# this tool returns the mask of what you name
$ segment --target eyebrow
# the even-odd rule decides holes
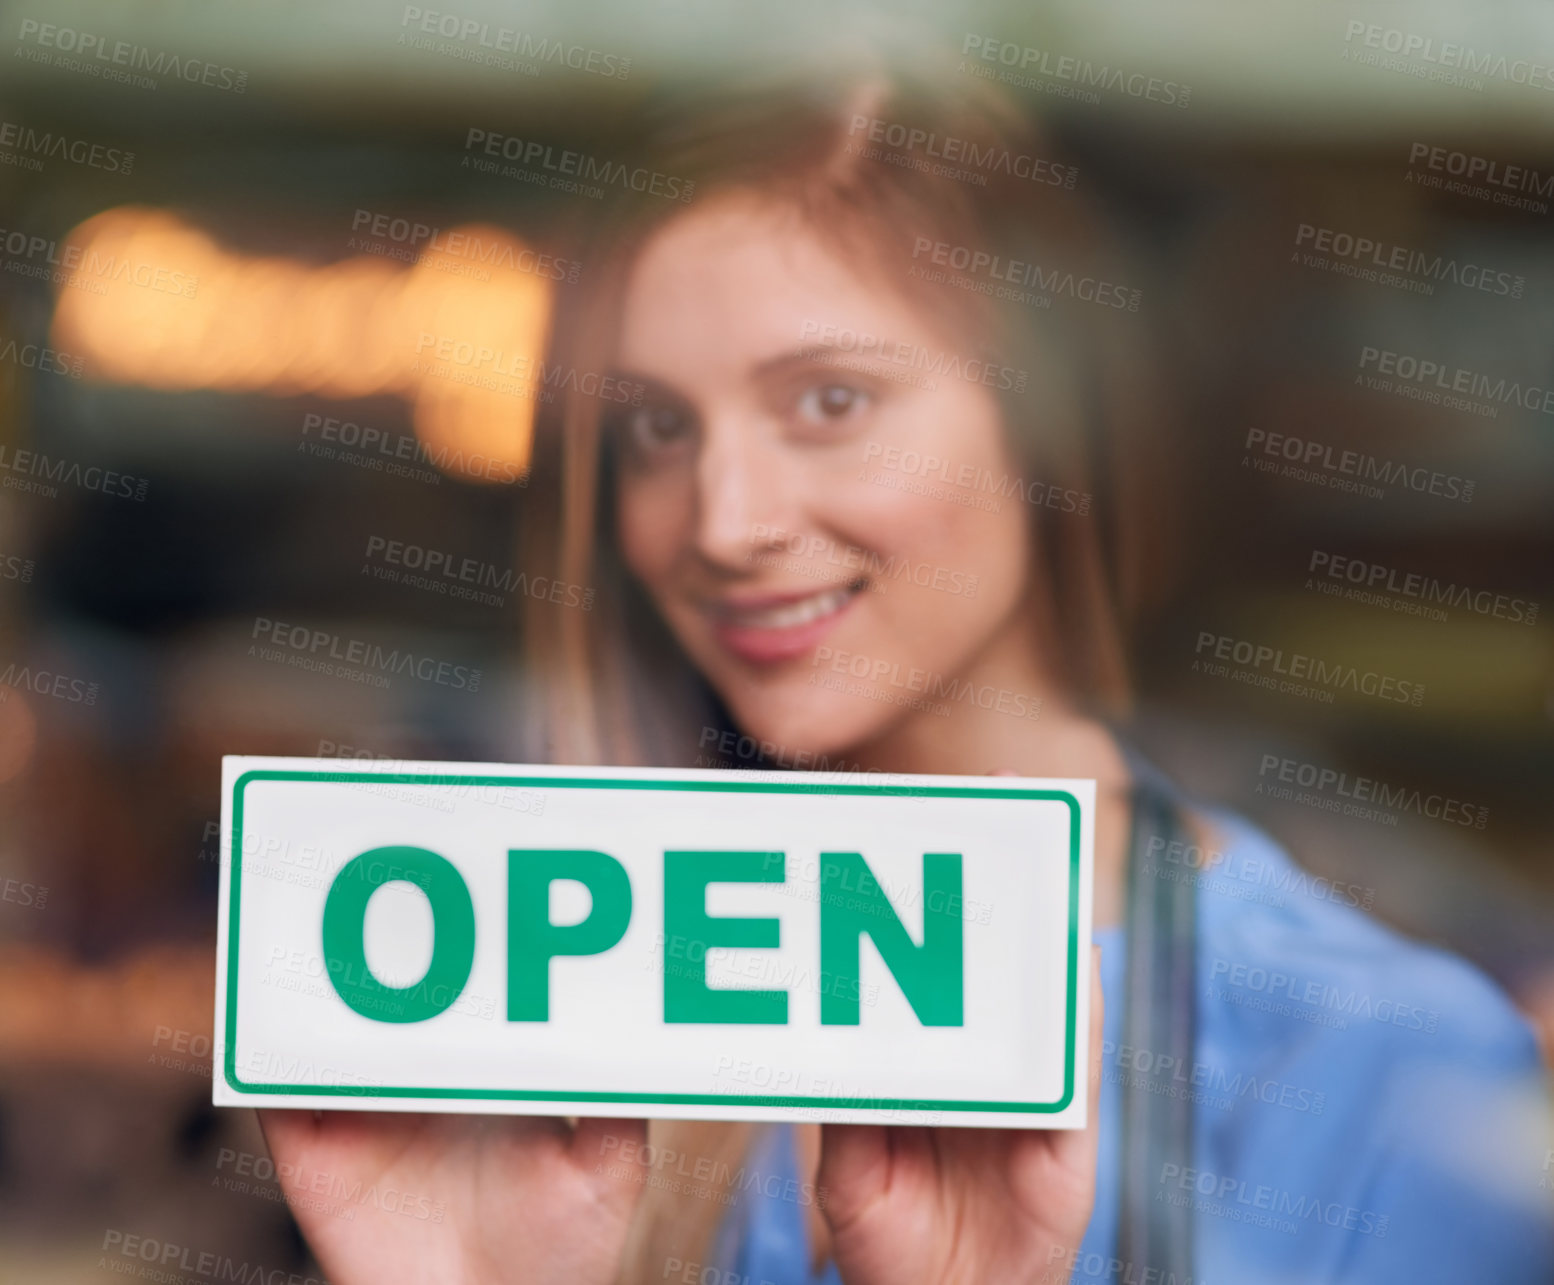
[[[839,368],[854,372],[870,373],[869,366],[877,364],[885,368],[892,364],[888,358],[875,353],[862,353],[828,344],[801,342],[794,350],[782,352],[757,362],[749,368],[748,377],[761,380],[812,367]],[[689,397],[664,379],[642,373],[627,367],[615,367],[610,371],[618,380],[638,382],[653,393],[682,402],[691,401]],[[841,366],[841,358],[853,364]]]
[[[756,362],[748,369],[748,375],[757,379],[785,372],[794,368],[831,364],[826,360],[828,356],[840,357],[857,355],[831,345],[816,343],[798,345],[795,350],[783,352]],[[618,379],[638,382],[657,392],[684,399],[684,394],[678,392],[672,384],[661,378],[645,374],[628,367],[613,367],[610,373]]]
[[[876,354],[858,352],[823,343],[800,343],[795,351],[783,353],[758,363],[751,370],[752,376],[759,378],[783,374],[791,370],[818,366],[868,372],[870,363],[878,362],[883,366],[889,366],[889,360]],[[843,357],[854,365],[841,366]]]
[[[611,377],[622,383],[635,383],[643,386],[645,392],[651,392],[681,401],[688,401],[687,397],[673,386],[660,378],[644,374],[629,367],[609,366],[608,373]]]

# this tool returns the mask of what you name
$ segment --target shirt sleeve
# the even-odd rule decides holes
[[[1421,951],[1418,969],[1439,999],[1441,1023],[1436,1042],[1420,1041],[1376,1067],[1371,1082],[1377,1120],[1372,1138],[1353,1158],[1368,1171],[1360,1200],[1386,1218],[1385,1234],[1354,1238],[1339,1280],[1346,1282],[1491,1281],[1514,1285],[1554,1282],[1554,1236],[1550,1216],[1549,1168],[1551,1139],[1547,1080],[1532,1031],[1490,981],[1455,960]]]
[[[1554,1280],[1554,1232],[1550,1201],[1550,1117],[1547,1077],[1531,1029],[1493,982],[1461,959],[1408,941],[1359,912],[1289,895],[1278,908],[1218,907],[1204,897],[1199,1020],[1205,1103],[1196,1115],[1195,1170],[1161,1176],[1161,1198],[1190,1203],[1194,1210],[1195,1280],[1270,1285],[1317,1281],[1340,1285],[1412,1285],[1424,1281],[1543,1285]]]

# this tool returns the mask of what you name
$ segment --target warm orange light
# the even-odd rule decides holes
[[[450,472],[481,479],[513,479],[527,467],[551,298],[551,279],[532,269],[547,264],[509,233],[491,226],[465,226],[438,236],[438,249],[423,250],[412,265],[365,254],[321,265],[283,257],[246,256],[226,250],[197,228],[164,211],[120,206],[77,226],[59,253],[68,274],[59,287],[53,329],[55,347],[83,359],[83,374],[100,380],[173,390],[216,389],[284,395],[311,393],[342,399],[389,393],[411,402],[416,430],[431,459]]]
[[[7,686],[0,686],[0,784],[9,781],[20,774],[31,761],[36,743],[37,729],[36,717],[21,690]]]

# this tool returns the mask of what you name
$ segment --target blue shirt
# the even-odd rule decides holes
[[[1108,1002],[1105,1016],[1099,1169],[1094,1212],[1080,1251],[1032,1268],[1089,1285],[1410,1285],[1438,1281],[1462,1285],[1545,1285],[1554,1280],[1554,1224],[1549,1211],[1551,1163],[1547,1084],[1532,1032],[1500,991],[1480,972],[1450,954],[1407,941],[1355,907],[1361,891],[1301,872],[1265,834],[1236,817],[1214,814],[1224,853],[1210,869],[1161,861],[1152,873],[1192,883],[1197,900],[1197,1028],[1192,1066],[1119,1044],[1123,1005]],[[1155,1176],[1157,1198],[1191,1205],[1195,1263],[1190,1281],[1165,1276],[1155,1265],[1117,1261],[1119,1123],[1123,1092],[1193,1095],[1195,1165]],[[839,1285],[834,1263],[813,1277],[804,1203],[756,1195],[726,1227],[725,1260],[739,1285]],[[797,1174],[791,1126],[768,1129],[751,1163],[766,1173]],[[1124,934],[1115,928],[1098,933],[1105,995],[1122,995]]]

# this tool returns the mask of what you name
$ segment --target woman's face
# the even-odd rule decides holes
[[[649,389],[641,406],[618,417],[618,518],[624,558],[680,642],[744,730],[787,763],[798,753],[831,755],[873,740],[968,670],[1019,617],[1029,566],[1027,519],[1020,500],[995,491],[1022,472],[1011,455],[996,398],[986,385],[942,367],[972,355],[972,341],[944,335],[895,289],[847,262],[794,215],[747,197],[722,197],[675,218],[648,241],[633,268],[623,303],[620,367]],[[858,335],[884,341],[860,357]],[[929,375],[914,360],[941,367]]]

